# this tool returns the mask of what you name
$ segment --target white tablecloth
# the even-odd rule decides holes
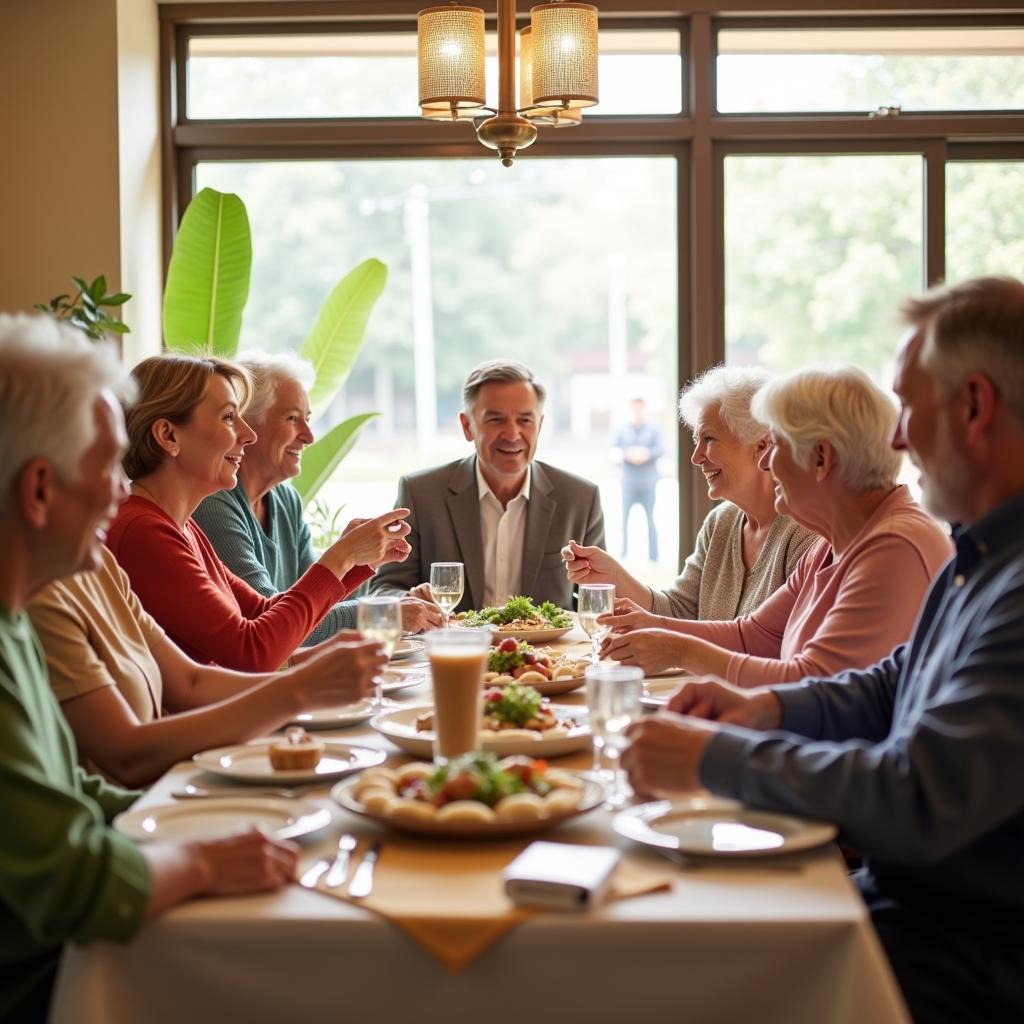
[[[772,870],[769,860],[678,869],[674,891],[611,903],[587,915],[553,913],[533,918],[511,931],[462,972],[453,974],[391,924],[363,910],[294,886],[271,896],[195,901],[148,925],[129,945],[97,943],[65,953],[53,1006],[53,1024],[192,1024],[276,1021],[308,1024],[339,1019],[407,1022],[414,1019],[520,1024],[527,1019],[597,1022],[764,1022],[848,1024],[906,1022],[906,1011],[866,913],[834,847],[799,856],[799,871]],[[601,810],[545,837],[569,843],[576,836],[627,847],[609,828],[610,817]],[[337,808],[332,832],[304,850],[304,864],[333,846],[341,829],[388,838],[372,825]],[[147,804],[168,802],[167,792],[199,772],[185,764],[173,770],[144,798]],[[337,733],[338,738],[391,748],[363,726]],[[587,758],[568,761],[583,768]]]

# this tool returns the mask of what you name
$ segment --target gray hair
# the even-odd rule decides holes
[[[467,377],[463,387],[463,407],[467,415],[472,415],[478,393],[483,386],[489,383],[512,383],[523,382],[532,385],[537,397],[539,407],[543,408],[547,390],[539,382],[532,371],[523,364],[515,361],[495,359],[483,362],[474,368]]]
[[[947,396],[972,372],[982,372],[991,380],[1019,426],[1024,427],[1024,283],[1014,278],[993,276],[972,279],[953,285],[939,286],[906,301],[899,311],[907,324],[925,333],[926,345],[922,354],[926,365],[930,364],[940,381]]]
[[[815,445],[828,441],[836,455],[841,480],[855,492],[895,486],[903,456],[892,448],[891,442],[899,412],[891,396],[877,385],[859,368],[848,365],[837,367],[814,367],[796,371],[769,382],[758,392],[753,401],[753,412],[790,446],[795,461],[806,469],[811,467]]]
[[[234,361],[248,370],[253,379],[253,395],[246,409],[246,420],[259,421],[275,401],[278,388],[282,383],[296,382],[308,393],[316,381],[316,370],[310,361],[294,353],[269,353],[257,350],[248,350]]]
[[[106,342],[89,342],[80,331],[47,315],[0,315],[0,438],[0,513],[7,511],[18,474],[29,460],[39,457],[49,460],[64,483],[75,483],[81,458],[95,440],[94,402],[105,388],[123,402],[134,399],[134,383],[120,363],[115,347]]]
[[[709,368],[688,384],[680,393],[678,406],[680,419],[692,430],[696,429],[697,420],[708,407],[717,406],[725,425],[740,444],[755,445],[768,431],[767,426],[752,415],[751,406],[754,395],[772,378],[768,371],[758,367],[729,366],[723,364]]]

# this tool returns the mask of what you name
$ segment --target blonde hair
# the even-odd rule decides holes
[[[124,460],[124,469],[130,480],[142,479],[154,472],[167,456],[153,435],[152,426],[162,418],[178,425],[186,423],[205,395],[214,375],[221,375],[233,386],[239,405],[239,412],[244,411],[251,397],[252,383],[247,370],[233,363],[215,358],[167,353],[142,360],[131,372],[138,386],[138,399],[124,409],[129,445]]]
[[[751,406],[753,397],[771,378],[769,372],[759,367],[729,366],[722,364],[707,369],[683,388],[679,396],[678,407],[680,420],[694,431],[701,414],[710,407],[717,406],[726,426],[740,444],[755,445],[768,431],[767,426],[752,415]]]
[[[753,412],[790,446],[795,461],[805,468],[810,468],[816,444],[827,441],[836,453],[841,480],[855,492],[894,486],[902,461],[902,455],[892,448],[891,442],[898,415],[894,400],[856,366],[816,367],[799,370],[769,382],[758,392],[753,401]]]
[[[316,372],[312,362],[293,353],[268,353],[257,350],[250,350],[237,357],[236,363],[250,373],[253,386],[252,396],[246,409],[247,419],[251,422],[261,420],[263,416],[274,403],[279,386],[283,383],[291,381],[301,386],[308,394],[316,379]]]
[[[971,279],[954,285],[942,285],[903,302],[900,312],[905,323],[925,333],[926,343],[922,358],[936,373],[947,395],[972,372],[984,373],[992,382],[1019,425],[1024,426],[1024,284],[1016,278],[991,276]]]
[[[75,483],[82,456],[96,438],[94,403],[102,391],[107,390],[123,402],[134,394],[134,387],[112,344],[87,341],[80,331],[47,315],[0,315],[0,460],[0,513],[7,511],[16,479],[27,461],[41,457],[50,462],[64,483]]]

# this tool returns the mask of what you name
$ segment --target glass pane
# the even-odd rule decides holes
[[[192,119],[417,117],[419,113],[415,33],[376,34],[195,36],[188,41],[187,114]],[[600,104],[592,112],[608,115],[677,113],[681,110],[682,68],[680,33],[673,30],[601,32],[599,64]],[[487,94],[490,104],[497,105],[498,77],[496,34],[488,33]]]
[[[1024,28],[917,28],[884,29],[726,29],[718,32],[717,107],[722,113],[803,112],[865,112],[896,105],[907,111],[1018,109],[1024,107]]]
[[[372,316],[355,371],[318,432],[350,414],[379,410],[330,486],[329,499],[345,506],[344,517],[369,514],[394,503],[398,475],[455,459],[470,452],[458,423],[461,384],[469,368],[485,358],[511,356],[531,365],[550,389],[538,457],[600,483],[611,551],[620,554],[622,527],[620,473],[609,452],[613,432],[629,413],[629,399],[642,394],[669,447],[661,461],[655,513],[660,541],[660,566],[649,567],[641,511],[633,510],[630,562],[651,583],[672,579],[677,561],[677,513],[675,401],[677,366],[676,164],[673,158],[521,160],[512,175],[491,158],[475,160],[424,160],[201,163],[196,184],[241,194],[252,222],[254,265],[242,345],[276,350],[299,347],[332,285],[361,260],[374,255],[389,265],[388,285]]]
[[[1019,277],[1024,273],[1024,162],[987,161],[983,162],[957,162],[946,165],[946,279],[953,281],[985,274],[1008,274]]]
[[[725,241],[726,351],[729,362],[762,364],[774,370],[787,370],[814,362],[854,362],[882,383],[889,385],[896,341],[895,309],[906,295],[920,291],[922,279],[922,158],[914,155],[728,156],[725,161]]]

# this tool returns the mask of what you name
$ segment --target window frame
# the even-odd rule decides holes
[[[676,157],[678,265],[677,347],[678,387],[724,356],[724,159],[731,154],[829,153],[844,154],[911,152],[923,156],[924,286],[940,281],[945,275],[945,167],[954,160],[1024,160],[1024,111],[928,111],[874,119],[860,113],[718,113],[716,95],[717,35],[721,29],[751,28],[1020,27],[1024,22],[1017,0],[987,0],[984,14],[960,4],[904,0],[897,16],[885,0],[858,0],[856,12],[835,15],[806,0],[788,0],[782,10],[773,0],[745,0],[738,15],[736,0],[706,0],[698,13],[687,0],[601,0],[601,29],[671,28],[679,31],[683,65],[682,110],[679,114],[591,116],[569,131],[544,132],[521,160],[579,156],[671,156]],[[480,157],[481,148],[469,126],[424,121],[411,112],[408,118],[195,120],[184,116],[188,38],[200,35],[415,31],[415,15],[427,0],[295,0],[291,2],[184,3],[160,5],[163,205],[162,220],[165,269],[177,223],[194,190],[195,164],[205,160],[304,159],[384,159]],[[680,553],[686,552],[710,506],[699,474],[689,463],[691,441],[686,430],[680,430],[678,452]],[[488,31],[494,31],[494,5],[486,3]]]

